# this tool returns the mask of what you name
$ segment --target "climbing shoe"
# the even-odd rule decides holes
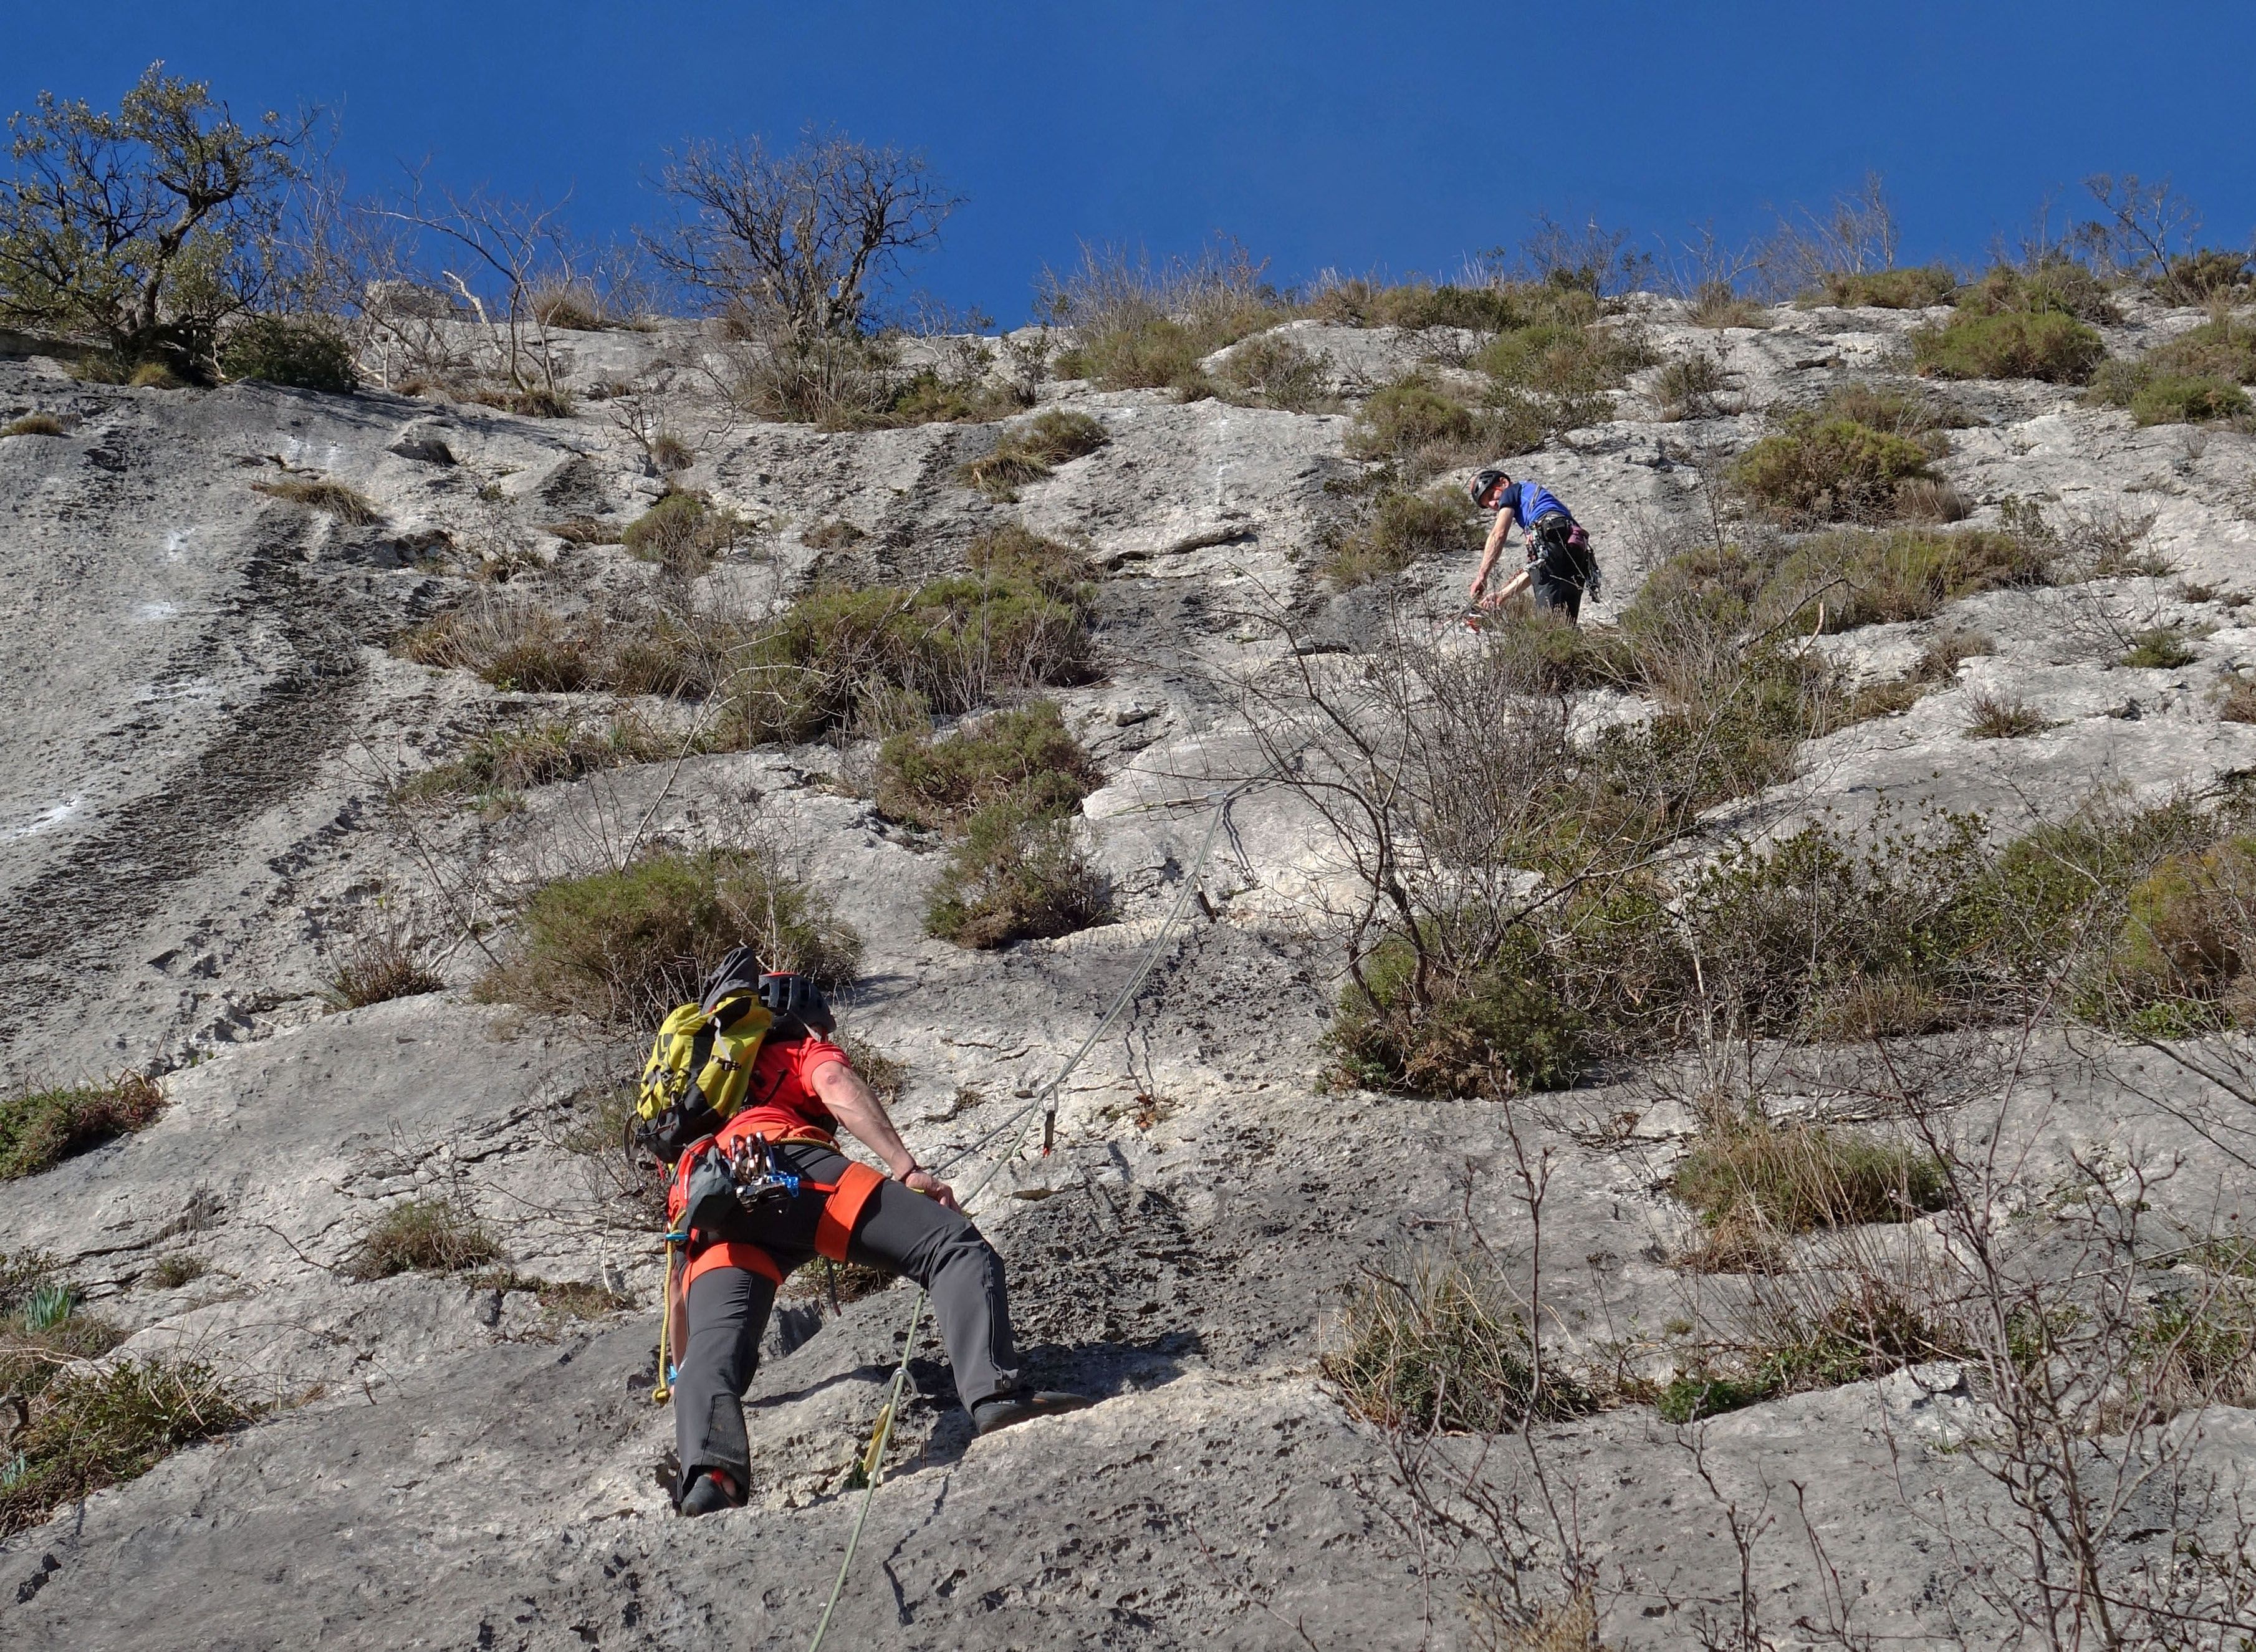
[[[743,1507],[744,1500],[725,1489],[720,1480],[712,1474],[701,1472],[678,1503],[678,1512],[685,1517],[694,1517],[723,1509]]]
[[[1089,1408],[1096,1401],[1087,1396],[1063,1392],[1041,1391],[992,1396],[972,1408],[971,1414],[977,1433],[982,1437],[1040,1416],[1060,1415]]]

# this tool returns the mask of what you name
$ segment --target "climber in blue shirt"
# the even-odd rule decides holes
[[[1480,469],[1468,487],[1476,506],[1498,513],[1468,593],[1476,605],[1494,610],[1524,589],[1531,589],[1539,610],[1563,613],[1570,622],[1576,620],[1584,594],[1597,595],[1599,581],[1597,563],[1585,533],[1562,505],[1540,484],[1530,480],[1516,481],[1500,469]],[[1512,526],[1519,526],[1528,557],[1526,568],[1485,601],[1483,594]]]

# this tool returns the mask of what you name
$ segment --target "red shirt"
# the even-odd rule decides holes
[[[812,1036],[780,1043],[763,1043],[750,1077],[744,1104],[716,1135],[723,1146],[758,1133],[772,1141],[818,1131],[827,1137],[835,1132],[836,1119],[821,1101],[809,1081],[817,1070],[833,1062],[850,1064],[845,1052],[832,1041]]]

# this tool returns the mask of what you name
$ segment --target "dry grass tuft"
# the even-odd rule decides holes
[[[349,1277],[365,1282],[412,1271],[457,1273],[501,1261],[504,1255],[497,1242],[469,1210],[450,1197],[434,1197],[408,1200],[384,1209],[355,1247],[342,1268]]]
[[[66,433],[65,427],[60,420],[52,415],[41,413],[32,413],[0,426],[0,438],[21,436],[63,436]]]
[[[1949,1188],[1942,1167],[1930,1154],[1859,1133],[1805,1124],[1776,1125],[1761,1119],[1729,1119],[1703,1132],[1677,1167],[1671,1181],[1675,1196],[1699,1211],[1711,1229],[1736,1220],[1770,1232],[1799,1233],[1866,1223],[1901,1221],[1942,1206]]]
[[[401,998],[427,994],[445,990],[445,979],[421,961],[420,950],[412,938],[392,928],[365,937],[349,949],[327,982],[325,995],[335,1010],[354,1009]]]
[[[1969,738],[2018,738],[2034,735],[2054,727],[2055,724],[2016,696],[2004,696],[1977,690],[1968,695],[1969,721],[1964,731]]]
[[[375,503],[349,485],[334,481],[287,478],[271,482],[254,482],[251,485],[254,491],[328,514],[351,526],[368,526],[384,521],[383,514]]]
[[[1016,498],[1016,487],[1050,476],[1056,466],[1096,451],[1110,440],[1101,423],[1084,413],[1053,409],[1020,426],[1005,428],[992,452],[959,467],[958,477],[968,485],[1000,501]]]

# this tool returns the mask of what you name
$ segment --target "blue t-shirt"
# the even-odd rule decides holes
[[[1516,523],[1524,532],[1546,515],[1556,513],[1571,517],[1563,505],[1540,484],[1531,480],[1514,481],[1499,495],[1498,511],[1511,512]]]

